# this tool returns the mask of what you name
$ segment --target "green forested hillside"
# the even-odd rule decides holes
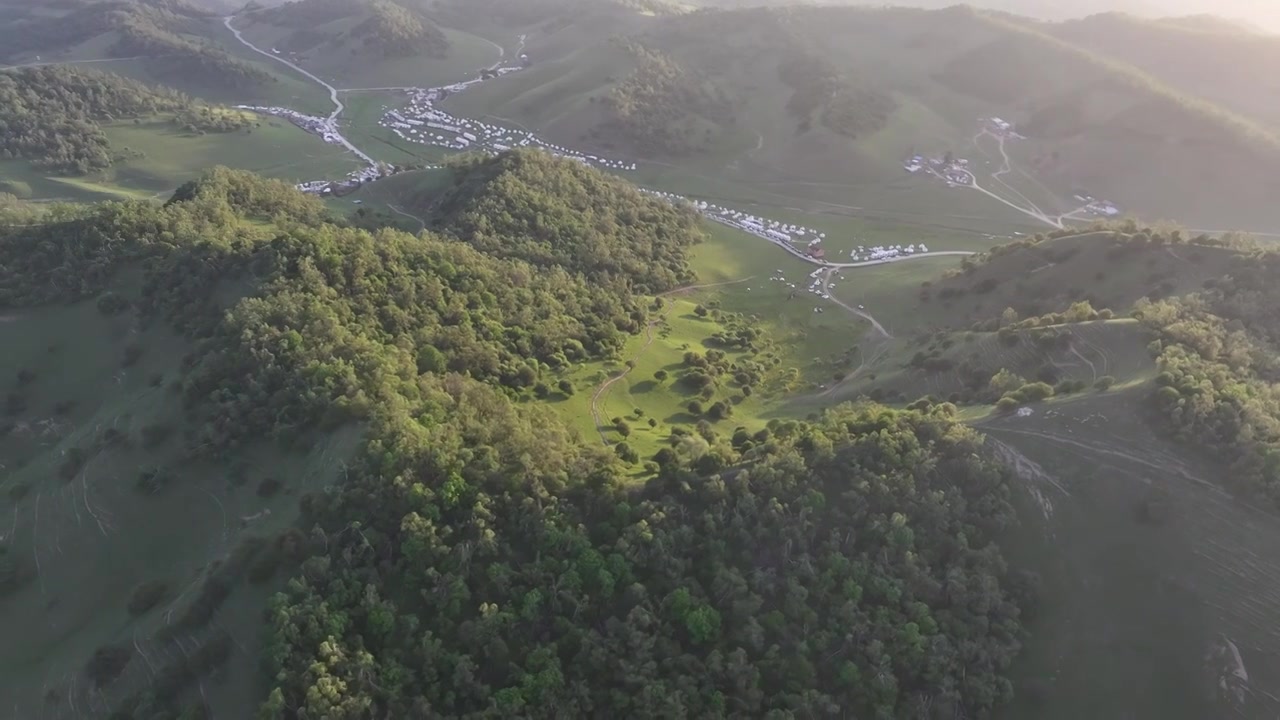
[[[153,88],[115,75],[67,66],[46,66],[0,72],[0,157],[30,159],[37,166],[63,172],[80,174],[108,167],[112,162],[112,150],[99,123],[167,115],[179,126],[191,132],[222,132],[243,129],[253,124],[253,117],[239,112],[205,106],[167,88]]]
[[[617,455],[567,431],[537,399],[573,362],[606,356],[645,324],[649,303],[635,293],[686,280],[685,250],[696,235],[685,213],[656,205],[574,163],[515,155],[468,167],[437,221],[460,239],[481,235],[482,208],[515,246],[343,227],[318,203],[280,184],[221,169],[183,188],[164,207],[139,202],[8,210],[0,229],[0,333],[45,334],[0,366],[12,375],[0,440],[8,465],[0,508],[16,528],[0,544],[0,593],[7,644],[4,693],[21,711],[99,699],[122,717],[172,717],[183,711],[246,718],[264,701],[264,717],[445,714],[602,712],[667,717],[855,708],[894,715],[931,705],[980,714],[1009,697],[1004,672],[1018,646],[1018,580],[1008,576],[994,541],[1010,519],[1008,479],[943,407],[927,415],[865,407],[841,411],[815,423],[775,422],[765,431],[722,436],[706,424],[674,434],[637,487]],[[58,548],[161,549],[168,561],[102,569]],[[157,546],[157,523],[121,522],[160,507],[176,528]],[[596,251],[598,259],[537,252],[556,240]],[[264,651],[259,618],[267,588],[278,588]],[[202,542],[209,507],[223,509],[219,543]],[[70,486],[82,493],[83,525],[60,500]],[[72,312],[90,330],[28,320]],[[46,633],[40,613],[77,630]],[[258,669],[264,656],[272,668],[264,691]],[[40,431],[47,447],[25,441]]]
[[[724,717],[775,714],[918,716],[930,710],[983,715],[1010,693],[1001,675],[1018,643],[1017,611],[996,582],[1004,570],[990,539],[1010,517],[1002,471],[976,457],[981,442],[942,414],[927,417],[872,408],[845,409],[814,425],[787,423],[748,442],[739,466],[717,471],[724,459],[704,454],[693,463],[700,471],[675,469],[707,442],[694,436],[668,455],[662,477],[635,493],[620,492],[582,456],[515,417],[496,421],[456,394],[431,402],[448,423],[428,432],[406,418],[394,421],[342,493],[318,509],[320,525],[333,541],[272,604],[272,662],[277,674],[266,717],[288,717],[290,707],[321,716],[531,716]],[[448,426],[493,445],[482,467],[436,447]]]
[[[569,165],[536,151],[518,151],[487,159],[474,159],[455,168],[453,187],[440,194],[432,209],[435,227],[468,243],[490,256],[516,258],[541,268],[563,268],[601,286],[615,288],[621,292],[659,293],[693,281],[685,252],[703,237],[694,211],[640,194],[634,187],[574,163]]]

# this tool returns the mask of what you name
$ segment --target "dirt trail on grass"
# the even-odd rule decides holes
[[[888,347],[887,343],[882,342],[877,345],[873,354],[869,359],[863,354],[859,367],[852,371],[843,379],[836,383],[826,390],[821,392],[816,396],[819,398],[826,398],[836,393],[846,385],[861,376],[864,371],[874,368],[876,364],[887,351]]]
[[[387,203],[387,206],[395,213],[407,217],[416,221],[420,224],[422,230],[426,230],[427,223],[422,218],[404,211],[391,203]]]
[[[824,273],[823,280],[822,291],[824,295],[824,299],[828,299],[853,314],[870,322],[877,332],[881,335],[883,339],[889,340],[893,339],[893,335],[886,330],[873,316],[864,311],[849,305],[840,300],[831,294],[831,278],[836,268],[833,267]]]
[[[1159,438],[1120,406],[1079,402],[1026,418],[989,418],[975,423],[1001,458],[1026,482],[1023,486],[1045,511],[1046,547],[1036,556],[1050,596],[1046,614],[1035,621],[1028,657],[1031,677],[1049,677],[1037,716],[1052,720],[1087,716],[1082,707],[1104,701],[1114,717],[1160,717],[1189,720],[1212,717],[1274,718],[1280,715],[1280,629],[1275,608],[1280,606],[1280,518],[1222,490],[1218,470],[1182,456],[1177,447]],[[1210,656],[1215,643],[1237,650],[1224,659]],[[1016,704],[1005,717],[1026,717],[1030,707]],[[1085,687],[1094,689],[1094,701],[1076,700]]]
[[[591,399],[590,410],[595,425],[605,446],[610,445],[599,404],[613,385],[627,376],[633,368],[628,366],[623,368],[618,374],[605,380],[596,390]],[[664,298],[698,290],[737,284],[751,280],[754,275],[736,280],[716,283],[692,285],[674,289],[657,295],[658,298]],[[651,346],[655,338],[654,329],[669,313],[675,305],[667,304],[661,313],[650,320],[646,326],[646,342],[630,360],[638,358]]]

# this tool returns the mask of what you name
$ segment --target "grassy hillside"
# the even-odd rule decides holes
[[[398,3],[387,0],[364,0],[352,3],[329,0],[305,0],[247,13],[236,23],[257,46],[275,49],[305,68],[343,88],[440,85],[472,77],[499,59],[501,47],[471,34],[438,26],[427,12],[410,3]]]
[[[919,289],[918,322],[942,327],[968,328],[972,323],[999,317],[1006,308],[1012,308],[1021,319],[1064,310],[1075,301],[1088,300],[1095,308],[1108,308],[1123,315],[1142,297],[1157,298],[1188,293],[1199,289],[1206,280],[1221,276],[1239,252],[1201,238],[1169,242],[1167,237],[1133,229],[1131,233],[1108,231],[1026,240],[996,248],[977,259],[964,261],[962,268]]]
[[[249,113],[199,104],[167,88],[153,88],[110,74],[67,66],[50,66],[18,69],[0,72],[0,120],[5,128],[5,136],[0,147],[4,157],[29,160],[36,165],[57,172],[81,174],[110,167],[120,149],[111,147],[101,123],[132,120],[136,123],[156,115],[168,116],[173,128],[192,134],[240,132],[252,127],[257,118]]]
[[[1129,227],[1129,233],[1110,230],[1079,234],[1063,232],[1010,243],[963,261],[959,267],[920,283],[913,300],[902,282],[884,289],[860,283],[845,291],[842,284],[832,290],[847,303],[858,302],[891,328],[892,336],[865,336],[845,363],[835,367],[835,386],[798,403],[803,406],[863,395],[906,403],[925,396],[964,404],[991,405],[1010,393],[1018,400],[1035,395],[1064,398],[1147,383],[1157,374],[1150,346],[1156,335],[1130,317],[1152,299],[1173,298],[1197,291],[1231,271],[1250,251],[1247,245],[1203,237],[1192,238]],[[1025,386],[1038,383],[1045,386],[1016,394]],[[1018,406],[1005,403],[1005,412]]]
[[[326,144],[285,120],[259,119],[252,128],[234,133],[191,133],[174,126],[166,117],[143,118],[139,123],[112,123],[103,127],[104,136],[120,153],[109,168],[82,174],[55,173],[24,160],[0,160],[0,192],[8,192],[24,199],[86,201],[127,198],[154,199],[166,196],[183,183],[202,175],[209,167],[220,164],[294,182],[341,175],[359,166],[357,160],[338,146]]]
[[[1052,28],[959,8],[937,10],[807,7],[785,10],[702,11],[679,17],[655,17],[621,44],[581,32],[577,48],[551,56],[544,65],[500,79],[447,103],[456,113],[509,119],[565,144],[679,169],[749,185],[786,180],[792,200],[821,200],[895,212],[920,203],[903,200],[908,188],[931,196],[928,205],[943,204],[936,180],[907,176],[900,166],[913,152],[970,158],[977,181],[1000,192],[1016,178],[1016,204],[1024,195],[1053,215],[1074,210],[1073,193],[1114,200],[1125,212],[1152,219],[1171,218],[1206,227],[1270,228],[1278,218],[1267,198],[1280,188],[1274,168],[1280,144],[1262,123],[1168,79],[1051,34]],[[976,141],[980,117],[1011,119],[1029,140],[1008,143],[1012,175],[992,178],[1002,160],[994,147]],[[960,190],[967,212],[999,212],[998,202]]]
[[[1144,20],[1124,15],[1108,14],[1060,25],[1052,30],[1054,34],[1075,44],[1135,66],[1186,93],[1214,103],[1273,128],[1280,124],[1280,89],[1263,70],[1280,64],[1280,39],[1273,35],[1248,32],[1204,20],[1177,24]]]
[[[151,66],[158,77],[174,85],[199,84],[243,92],[272,81],[271,75],[254,65],[239,59],[208,39],[214,19],[212,12],[185,3],[168,0],[140,0],[136,2],[74,2],[54,6],[53,12],[37,12],[30,5],[19,0],[7,0],[6,5],[22,16],[18,20],[6,23],[0,33],[0,51],[10,63],[30,62],[38,54],[43,60],[86,59],[77,55],[92,54],[99,58],[163,57],[166,61]]]

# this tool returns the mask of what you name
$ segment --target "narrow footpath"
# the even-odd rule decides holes
[[[595,426],[601,437],[602,441],[607,448],[610,444],[600,405],[610,388],[629,374],[632,368],[628,365],[615,375],[607,379],[598,386],[590,401],[590,410]],[[715,283],[685,286],[662,293],[654,297],[665,298],[697,290],[732,285],[749,281],[755,276],[749,276],[737,280]],[[668,303],[660,314],[650,319],[646,326],[646,340],[644,344],[631,359],[633,361],[644,353],[652,344],[655,338],[654,329],[675,306]]]

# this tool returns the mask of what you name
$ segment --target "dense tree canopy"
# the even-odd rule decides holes
[[[946,417],[863,408],[839,411],[816,425],[788,425],[746,457],[744,466],[709,475],[674,469],[636,493],[576,487],[593,477],[579,456],[556,453],[535,466],[495,447],[481,464],[442,464],[428,433],[405,426],[374,447],[358,477],[319,514],[330,552],[314,557],[272,606],[275,708],[294,707],[298,717],[527,716],[700,717],[813,715],[895,718],[984,714],[1011,692],[1001,673],[1017,650],[1018,614],[999,585],[1005,568],[990,540],[1011,517],[1004,471],[977,456],[981,440]],[[518,444],[544,442],[531,428],[502,428]],[[454,414],[480,413],[446,401]]]
[[[288,557],[297,576],[270,603],[269,682],[262,718],[831,716],[842,712],[866,718],[983,717],[1011,694],[1005,675],[1021,631],[995,539],[1012,519],[1008,473],[986,456],[981,437],[957,422],[949,404],[901,412],[875,406],[845,407],[812,422],[774,421],[765,429],[722,437],[705,421],[693,432],[677,432],[653,460],[655,477],[640,486],[626,483],[623,455],[580,440],[533,397],[573,360],[606,356],[645,325],[647,305],[632,289],[675,283],[687,274],[683,253],[697,232],[688,212],[659,205],[576,163],[523,153],[471,165],[435,219],[464,239],[490,232],[489,244],[348,227],[326,218],[322,204],[280,183],[222,169],[181,189],[165,207],[136,202],[42,209],[36,227],[0,226],[0,307],[95,297],[104,313],[136,309],[145,321],[167,320],[198,342],[180,383],[195,427],[182,437],[188,453],[219,456],[257,437],[297,439],[340,425],[359,424],[367,439],[331,492],[303,498],[303,524],[273,540],[247,539],[216,570],[166,633],[204,628],[241,573],[267,578]],[[121,717],[173,716],[183,687],[227,657],[228,638],[215,632],[213,641],[113,709]],[[105,685],[132,653],[122,644],[86,659]],[[743,328],[716,341],[728,346],[753,340]],[[689,357],[692,366],[721,364],[721,353]],[[612,265],[571,251],[590,246]],[[116,295],[124,277],[141,290]]]
[[[173,117],[184,127],[193,131],[223,131],[243,128],[252,122],[251,116],[201,105],[172,90],[150,87],[117,75],[69,66],[42,66],[0,72],[0,157],[31,159],[36,165],[64,172],[83,173],[108,167],[112,162],[112,151],[99,123],[165,113]]]
[[[491,255],[518,258],[539,267],[560,267],[611,288],[654,294],[693,280],[684,252],[703,237],[694,210],[642,195],[632,186],[576,163],[560,161],[537,151],[519,151],[488,159],[478,158],[457,168],[454,187],[444,193],[437,205],[435,227]]]

